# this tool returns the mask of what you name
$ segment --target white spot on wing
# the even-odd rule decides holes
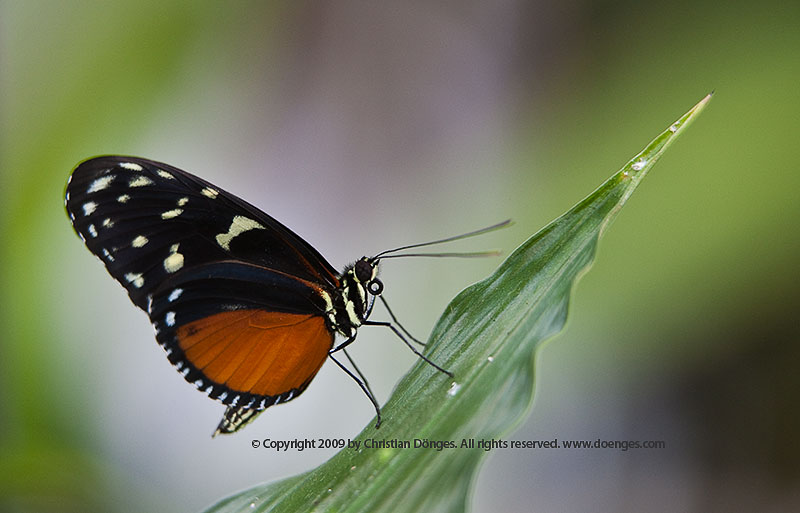
[[[114,179],[116,175],[108,175],[95,179],[90,185],[86,193],[93,193],[107,188]]]
[[[132,241],[131,245],[136,248],[139,248],[145,246],[149,241],[146,236],[140,235],[136,237]]]
[[[177,288],[172,291],[168,297],[168,302],[173,302],[179,298],[183,292],[183,288]]]
[[[151,179],[146,176],[142,175],[138,175],[129,181],[129,187],[140,187],[150,185],[154,183]]]
[[[215,236],[217,243],[224,249],[229,251],[232,239],[245,232],[255,229],[265,229],[265,227],[253,220],[243,216],[235,216],[229,228],[227,233],[221,233]]]
[[[83,206],[84,215],[87,216],[91,215],[96,209],[98,205],[95,201],[90,201],[86,203]]]
[[[103,227],[108,228],[113,227],[114,223],[110,218],[107,218],[103,220],[102,225]]]
[[[130,196],[126,194],[121,194],[117,199],[118,202],[121,203],[126,203],[130,198]]]
[[[107,259],[110,262],[114,262],[114,257],[109,253],[107,249],[103,248],[102,251],[104,255]]]
[[[217,197],[219,193],[218,191],[214,189],[209,187],[205,187],[205,188],[201,190],[201,194],[202,194],[207,197],[213,199]]]
[[[175,312],[167,312],[165,316],[165,322],[167,326],[171,327],[175,325]]]
[[[159,169],[158,168],[157,173],[157,174],[163,178],[167,179],[174,180],[175,178],[172,174],[166,171]]]
[[[144,284],[144,279],[141,273],[126,273],[124,276],[127,281],[137,288],[141,288]]]
[[[177,205],[180,207],[181,207],[185,206],[188,202],[188,197],[182,197],[177,201]]]
[[[143,167],[138,164],[130,162],[120,162],[119,166],[125,169],[136,171],[142,171]]]
[[[161,216],[162,219],[169,219],[177,217],[181,214],[183,213],[183,209],[177,208],[176,209],[170,210],[162,213]]]
[[[91,237],[93,237],[93,238],[97,237],[97,231],[94,225],[95,224],[90,224],[87,229]]]

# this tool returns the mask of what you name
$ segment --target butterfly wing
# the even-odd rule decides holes
[[[73,171],[66,189],[66,207],[74,227],[89,249],[102,260],[110,274],[124,286],[134,304],[148,313],[155,328],[158,340],[185,379],[215,398],[234,407],[258,409],[296,397],[303,391],[325,360],[334,338],[323,317],[331,304],[330,294],[340,283],[336,272],[314,248],[273,218],[248,203],[195,176],[165,164],[133,157],[107,156],[84,161]]]
[[[148,295],[171,274],[196,265],[232,259],[279,271],[330,288],[338,285],[337,272],[314,248],[275,219],[241,199],[197,177],[169,165],[134,157],[106,156],[86,160],[73,171],[66,192],[66,207],[75,229],[90,250],[104,262],[110,274],[126,288],[134,304],[146,311]]]
[[[324,362],[333,343],[333,333],[327,328],[324,315],[326,308],[326,292],[315,285],[281,273],[238,261],[223,261],[193,267],[177,273],[156,289],[148,305],[148,312],[156,331],[157,339],[167,352],[169,359],[187,380],[212,397],[228,405],[259,409],[294,398],[306,388]]]

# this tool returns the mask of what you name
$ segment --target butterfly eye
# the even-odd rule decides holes
[[[371,294],[376,296],[381,294],[384,288],[383,284],[380,280],[376,278],[368,283],[367,288]]]
[[[367,283],[371,281],[373,276],[374,271],[374,267],[368,262],[366,258],[363,258],[355,263],[354,269],[356,277],[361,283]]]

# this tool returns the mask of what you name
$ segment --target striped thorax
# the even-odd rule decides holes
[[[341,286],[336,291],[329,309],[326,313],[330,329],[339,333],[348,338],[353,336],[357,328],[363,324],[370,312],[372,301],[368,299],[368,293],[372,295],[380,295],[384,285],[377,278],[377,269],[378,261],[363,257],[355,263],[346,267],[340,278]]]

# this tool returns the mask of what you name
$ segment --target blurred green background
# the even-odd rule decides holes
[[[713,88],[717,94],[703,115],[658,164],[602,240],[595,266],[577,286],[566,331],[537,354],[537,391],[530,417],[510,436],[521,439],[665,440],[666,450],[494,451],[480,473],[473,502],[474,511],[800,511],[800,443],[797,255],[800,249],[796,128],[800,119],[800,5],[796,2],[566,2],[544,1],[371,3],[367,2],[38,2],[0,1],[0,327],[0,512],[195,511],[238,489],[309,469],[332,455],[322,450],[279,454],[251,449],[250,438],[353,437],[372,416],[371,404],[335,366],[327,365],[301,399],[268,411],[240,435],[210,440],[223,408],[188,386],[166,361],[147,321],[74,235],[62,206],[66,176],[79,161],[102,153],[130,154],[160,160],[203,176],[270,212],[316,246],[336,267],[382,249],[462,232],[513,217],[513,229],[463,243],[459,248],[503,247],[507,252],[586,195]],[[489,273],[499,262],[487,261],[391,261],[382,270],[387,296],[406,327],[424,337],[455,292]],[[384,330],[363,329],[354,353],[383,403],[414,357]]]

